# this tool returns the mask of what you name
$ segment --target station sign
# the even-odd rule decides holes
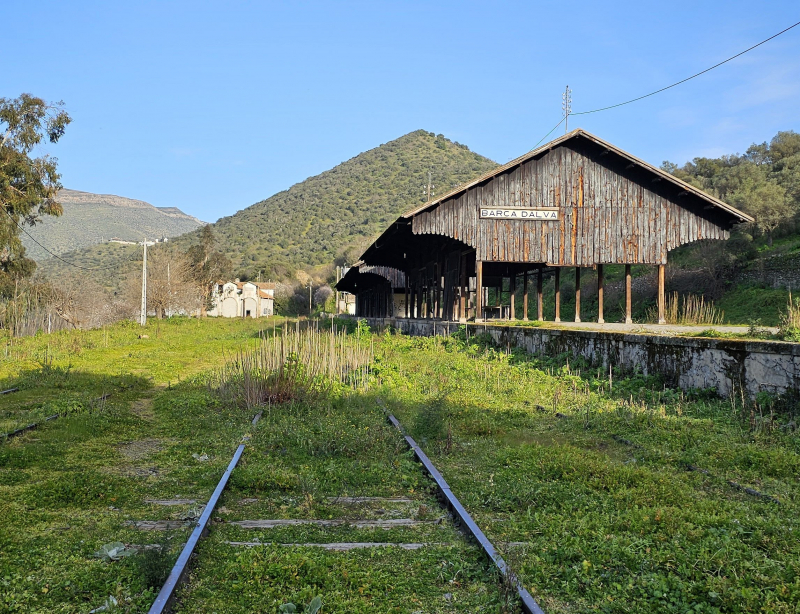
[[[559,220],[559,209],[554,207],[542,208],[482,208],[480,210],[480,219],[500,219],[523,220]]]

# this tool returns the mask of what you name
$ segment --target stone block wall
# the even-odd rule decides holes
[[[682,389],[715,388],[720,396],[726,397],[742,388],[751,398],[760,392],[782,393],[788,390],[800,390],[800,343],[790,343],[683,337],[663,335],[536,328],[481,324],[470,324],[470,331],[474,333],[488,333],[498,345],[523,348],[531,354],[553,356],[565,354],[586,359],[593,365],[606,368],[610,365],[631,372],[637,370],[645,375],[660,374],[667,384]],[[453,333],[459,324],[428,320],[386,319],[368,319],[369,325],[380,327],[391,325],[405,334],[419,336]]]

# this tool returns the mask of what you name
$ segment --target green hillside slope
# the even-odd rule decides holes
[[[253,277],[260,271],[264,275],[279,279],[292,269],[330,265],[337,257],[351,261],[402,212],[426,201],[429,173],[436,194],[440,194],[495,167],[495,163],[442,136],[419,130],[363,153],[319,175],[310,178],[230,216],[221,219],[213,225],[220,247],[227,253],[241,277]],[[178,243],[187,244],[195,238],[193,233],[178,239]]]
[[[435,194],[441,194],[494,168],[496,163],[440,135],[419,130],[363,153],[319,175],[310,178],[213,224],[219,249],[225,252],[233,263],[235,274],[243,278],[255,278],[260,272],[263,278],[288,279],[296,268],[323,273],[337,258],[351,262],[402,212],[427,200],[429,177]],[[133,269],[133,253],[104,244],[65,253],[64,258],[84,267],[113,267],[118,260],[120,275]],[[67,272],[71,268],[53,259],[40,262],[40,270],[51,277]],[[170,242],[182,250],[197,241],[197,232],[190,232]],[[116,284],[107,279],[116,271],[102,271],[108,287]]]
[[[96,194],[65,189],[59,192],[58,199],[63,206],[64,214],[57,218],[45,217],[42,222],[27,232],[54,253],[61,254],[101,243],[113,237],[125,240],[139,240],[146,238],[174,237],[203,226],[203,222],[173,207],[158,208],[146,202],[112,195]],[[29,256],[38,261],[51,257],[25,234],[22,238]]]

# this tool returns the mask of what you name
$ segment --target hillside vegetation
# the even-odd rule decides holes
[[[800,289],[800,134],[790,131],[780,132],[768,142],[751,145],[744,154],[725,155],[718,158],[695,158],[681,166],[666,161],[661,168],[755,217],[755,223],[740,226],[732,231],[730,240],[723,242],[703,242],[682,247],[670,253],[670,265],[673,283],[667,287],[682,294],[702,292],[707,298],[715,299],[725,312],[726,320],[733,322],[778,325],[780,313],[786,308],[789,288]]]
[[[221,246],[242,278],[255,277],[260,270],[263,276],[282,279],[293,269],[330,265],[337,259],[351,263],[400,213],[426,201],[429,172],[434,193],[440,194],[474,178],[496,166],[494,162],[440,135],[419,130],[363,153],[321,174],[308,179],[215,223],[213,229]],[[193,240],[196,233],[180,238],[181,242]]]
[[[363,153],[319,175],[310,178],[211,225],[219,248],[231,261],[235,275],[243,279],[255,278],[260,272],[263,279],[287,280],[299,269],[315,272],[319,279],[327,277],[335,261],[350,263],[401,213],[427,200],[429,177],[433,194],[441,194],[494,168],[496,163],[441,135],[419,130]],[[64,258],[86,268],[111,267],[119,260],[119,270],[126,274],[131,270],[128,253],[105,244],[69,252]],[[40,263],[40,268],[49,277],[61,275],[72,268],[51,258]],[[175,248],[185,251],[199,240],[199,229],[175,239]],[[110,270],[103,275],[117,275],[116,271]]]
[[[64,189],[59,191],[57,199],[63,207],[63,215],[57,218],[45,216],[40,223],[28,231],[34,238],[57,255],[102,243],[113,237],[131,241],[140,241],[144,238],[152,239],[178,236],[202,226],[203,222],[173,207],[160,208],[143,201],[111,195],[100,194]],[[50,255],[24,234],[22,239],[28,255],[35,260],[46,260]]]

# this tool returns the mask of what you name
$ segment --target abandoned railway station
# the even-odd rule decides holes
[[[670,250],[698,240],[727,239],[734,224],[754,221],[748,215],[579,128],[399,217],[363,254],[360,261],[338,282],[337,289],[356,294],[356,315],[371,317],[431,318],[451,321],[509,319],[543,319],[543,278],[553,277],[555,321],[561,321],[561,272],[566,268],[574,269],[575,322],[581,319],[581,269],[594,269],[597,277],[598,322],[603,322],[603,265],[625,265],[625,321],[631,323],[631,265],[644,264],[658,267],[658,321],[664,323],[665,297],[665,267]],[[536,314],[528,314],[530,287],[536,292]],[[519,283],[522,287],[522,310],[514,302]],[[503,289],[507,289],[508,304],[502,304]]]

